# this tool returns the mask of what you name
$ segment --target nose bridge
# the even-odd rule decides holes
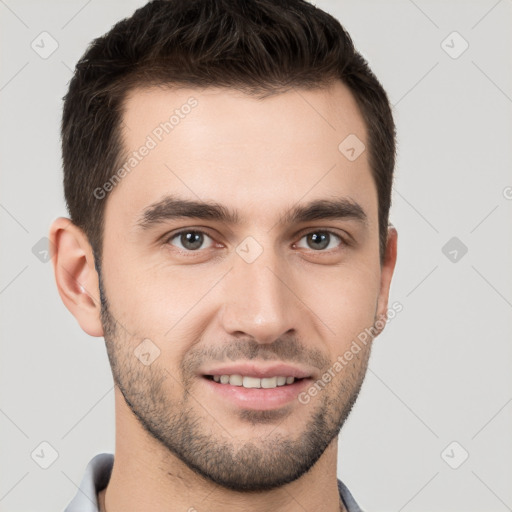
[[[238,331],[251,336],[257,341],[270,343],[291,329],[295,329],[294,318],[295,309],[293,295],[286,285],[287,277],[286,266],[281,255],[277,253],[269,242],[265,245],[249,237],[237,247],[232,271],[228,277],[223,318],[225,329],[232,334]]]

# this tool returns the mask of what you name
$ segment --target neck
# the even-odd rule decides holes
[[[346,511],[341,503],[337,486],[337,438],[334,439],[311,470],[296,480],[273,490],[261,492],[238,492],[221,487],[193,471],[146,432],[124,403],[123,398],[116,396],[116,445],[114,463],[109,484],[98,496],[101,512],[142,511],[162,512],[172,510],[180,510],[194,512],[232,512],[242,510],[261,512],[271,510],[275,512],[294,512],[298,510],[320,510],[328,512]]]

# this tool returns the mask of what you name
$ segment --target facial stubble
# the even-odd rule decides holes
[[[178,378],[158,364],[158,359],[146,367],[134,354],[134,347],[144,338],[133,337],[116,321],[105,293],[100,270],[97,266],[101,304],[101,318],[106,346],[114,380],[128,406],[147,434],[160,443],[162,448],[179,459],[199,476],[230,490],[241,492],[266,491],[280,487],[299,478],[311,469],[340,431],[355,403],[365,376],[370,350],[361,351],[352,364],[343,369],[344,375],[338,375],[311,403],[311,413],[302,430],[293,438],[279,431],[278,426],[303,403],[281,410],[261,411],[241,410],[236,421],[242,421],[257,430],[258,425],[275,423],[276,428],[263,437],[255,436],[253,440],[237,443],[237,437],[230,430],[231,421],[226,420],[224,425],[217,421],[191,392],[195,377],[185,370],[194,367],[192,359],[180,362],[181,374]],[[249,344],[239,346],[238,350],[252,358],[260,346],[253,341]],[[170,382],[171,386],[182,389],[181,399],[176,400],[171,398],[164,385]]]

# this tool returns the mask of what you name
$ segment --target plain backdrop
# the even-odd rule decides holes
[[[389,302],[399,301],[404,307],[375,342],[368,373],[357,404],[340,437],[338,473],[365,511],[486,511],[512,511],[512,343],[512,170],[512,58],[512,0],[450,1],[323,1],[315,3],[340,19],[390,95],[398,130],[398,157],[391,218],[399,233],[399,256]],[[1,127],[0,250],[1,378],[0,413],[0,511],[62,511],[74,495],[88,461],[98,452],[114,452],[114,388],[103,340],[87,336],[61,302],[44,246],[51,220],[66,213],[63,199],[59,131],[62,102],[74,65],[92,39],[106,32],[116,21],[131,14],[143,1],[66,0],[56,1],[0,0],[0,121]],[[46,463],[36,456],[45,452]]]

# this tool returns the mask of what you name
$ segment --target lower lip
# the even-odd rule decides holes
[[[283,406],[291,402],[297,398],[300,392],[304,390],[309,384],[310,378],[305,378],[288,385],[280,386],[273,388],[245,388],[242,386],[236,386],[228,384],[221,384],[202,376],[202,380],[210,391],[216,396],[219,396],[229,401],[239,407],[255,410],[272,410]]]

